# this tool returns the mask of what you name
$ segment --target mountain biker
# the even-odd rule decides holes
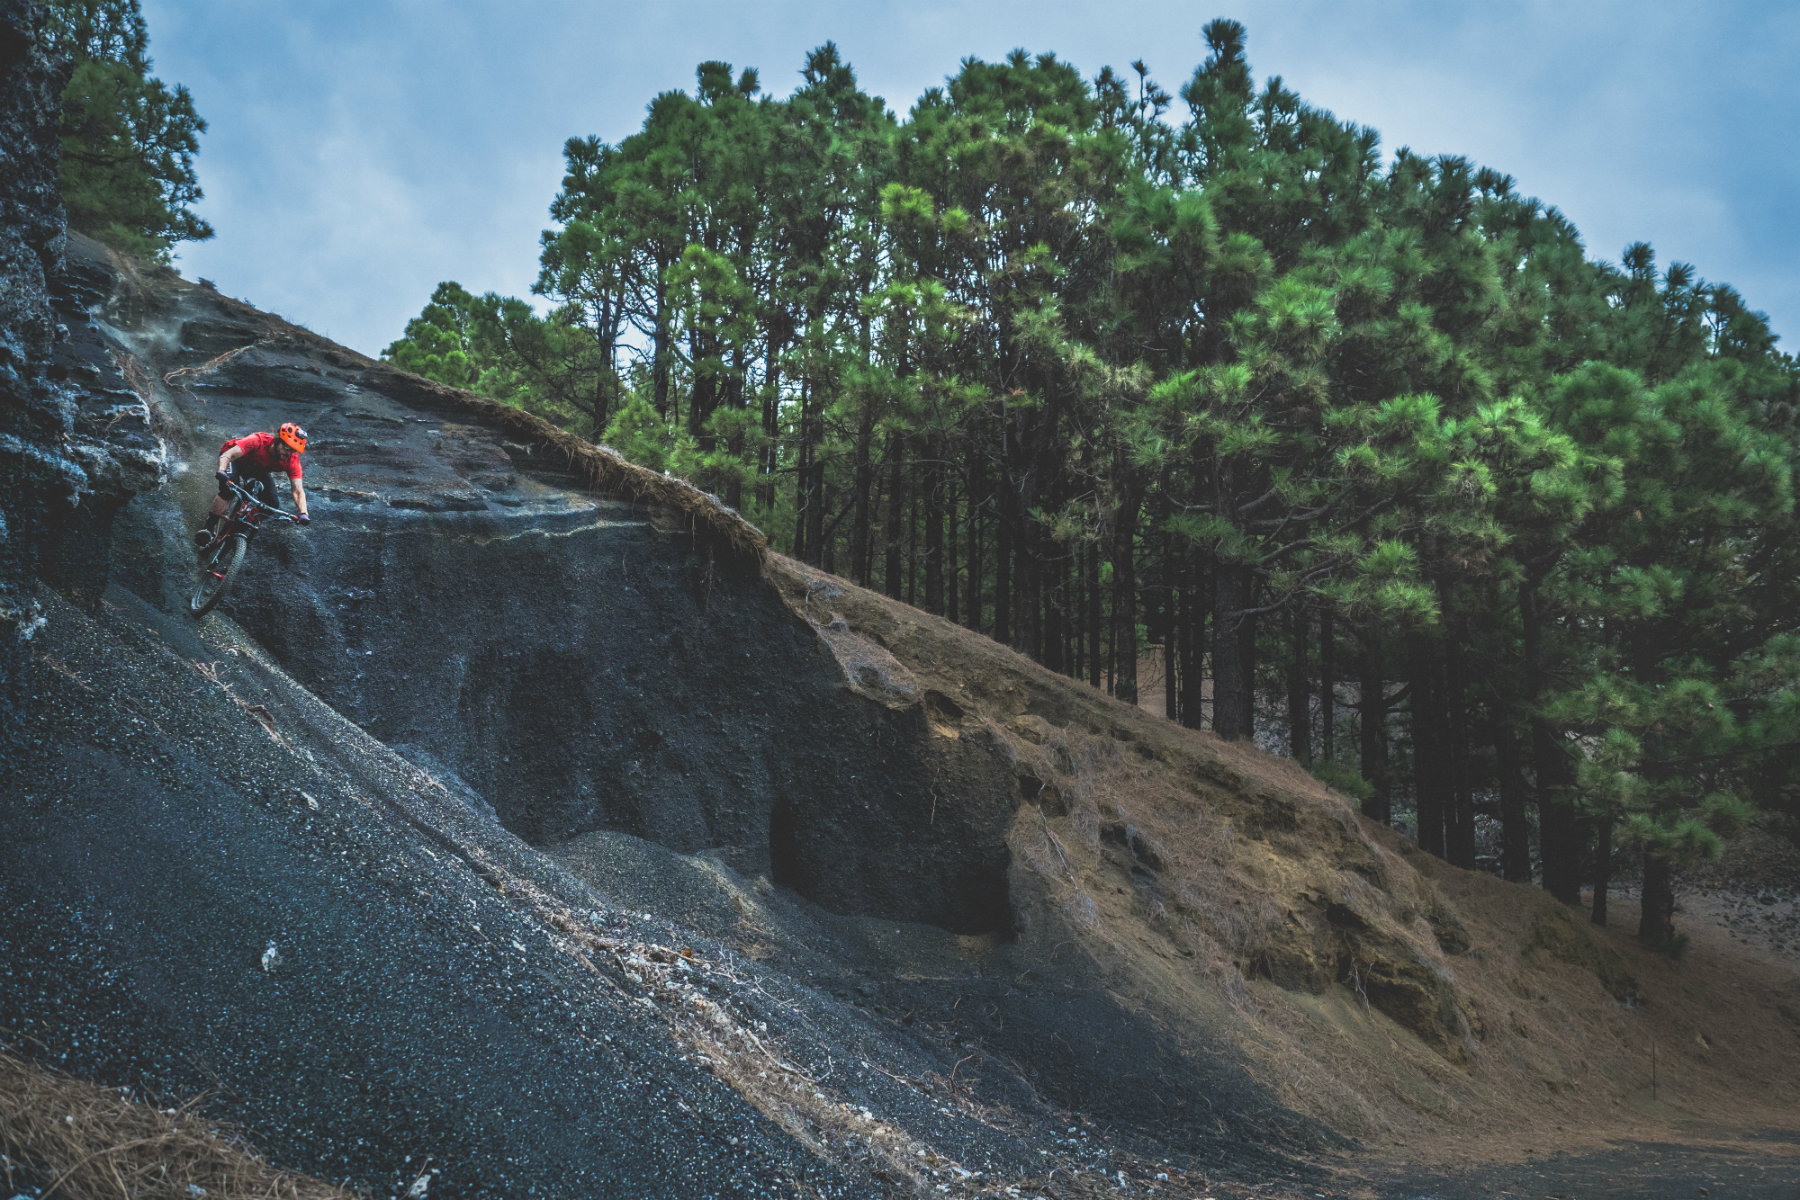
[[[281,424],[277,433],[259,432],[227,441],[221,446],[217,473],[219,488],[204,526],[194,534],[196,544],[204,546],[212,539],[221,520],[227,512],[232,482],[253,492],[260,490],[263,502],[279,509],[271,476],[277,470],[288,476],[292,498],[297,511],[296,522],[303,525],[311,523],[301,476],[303,472],[300,456],[306,448],[307,432],[295,422]]]

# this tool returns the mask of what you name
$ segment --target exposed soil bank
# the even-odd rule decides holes
[[[710,848],[744,871],[766,874],[837,911],[930,922],[961,933],[1008,932],[1005,831],[1018,797],[1006,766],[974,745],[931,746],[918,710],[895,710],[850,692],[818,638],[763,585],[754,563],[700,553],[678,513],[588,496],[562,465],[505,434],[417,404],[432,398],[365,372],[325,369],[299,345],[257,343],[265,333],[201,294],[176,293],[170,347],[149,336],[135,341],[149,368],[161,374],[190,352],[250,346],[171,397],[173,416],[187,427],[197,486],[179,494],[193,508],[207,485],[210,450],[229,436],[294,418],[309,428],[308,477],[317,523],[306,536],[271,536],[257,547],[228,605],[233,616],[309,689],[382,741],[456,778],[491,805],[504,825],[535,845],[555,844],[594,829],[622,830],[687,853]],[[151,544],[177,518],[167,509],[139,515],[139,545]],[[154,559],[156,570],[180,579],[179,545]],[[962,801],[934,806],[934,790]]]

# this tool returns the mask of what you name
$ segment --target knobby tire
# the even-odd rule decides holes
[[[231,534],[201,568],[201,580],[190,600],[190,611],[196,618],[212,610],[223,597],[243,562],[248,543],[242,534]]]

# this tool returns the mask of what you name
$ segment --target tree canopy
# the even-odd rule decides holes
[[[1381,155],[1377,133],[1307,104],[1277,77],[1256,85],[1238,23],[1206,25],[1207,57],[1174,93],[1139,63],[1089,79],[1050,53],[968,61],[900,117],[865,92],[832,44],[813,51],[791,96],[764,93],[755,72],[701,63],[694,90],[656,96],[641,129],[618,143],[571,139],[536,284],[551,311],[445,284],[387,356],[400,365],[521,404],[722,495],[792,554],[991,635],[1046,664],[1187,723],[1290,752],[1452,861],[1531,878],[1573,904],[1589,883],[1602,921],[1615,844],[1643,855],[1646,939],[1671,938],[1669,874],[1761,803],[1791,806],[1800,706],[1794,479],[1800,371],[1740,295],[1636,244],[1615,264],[1591,259],[1571,222],[1496,171],[1454,156]]]
[[[147,27],[136,0],[47,0],[49,16],[45,32],[53,52],[70,60],[73,69],[63,93],[60,186],[71,227],[117,247],[154,260],[165,259],[175,242],[210,238],[214,231],[188,207],[202,197],[194,167],[199,135],[206,129],[185,86],[169,87],[151,74]]]

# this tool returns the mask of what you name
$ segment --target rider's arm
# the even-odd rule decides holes
[[[303,517],[308,517],[307,503],[303,486],[299,478],[290,477],[291,493],[293,500],[299,515]]]
[[[240,446],[232,444],[221,454],[217,470],[222,471],[227,471],[233,461],[243,456],[244,451]]]

